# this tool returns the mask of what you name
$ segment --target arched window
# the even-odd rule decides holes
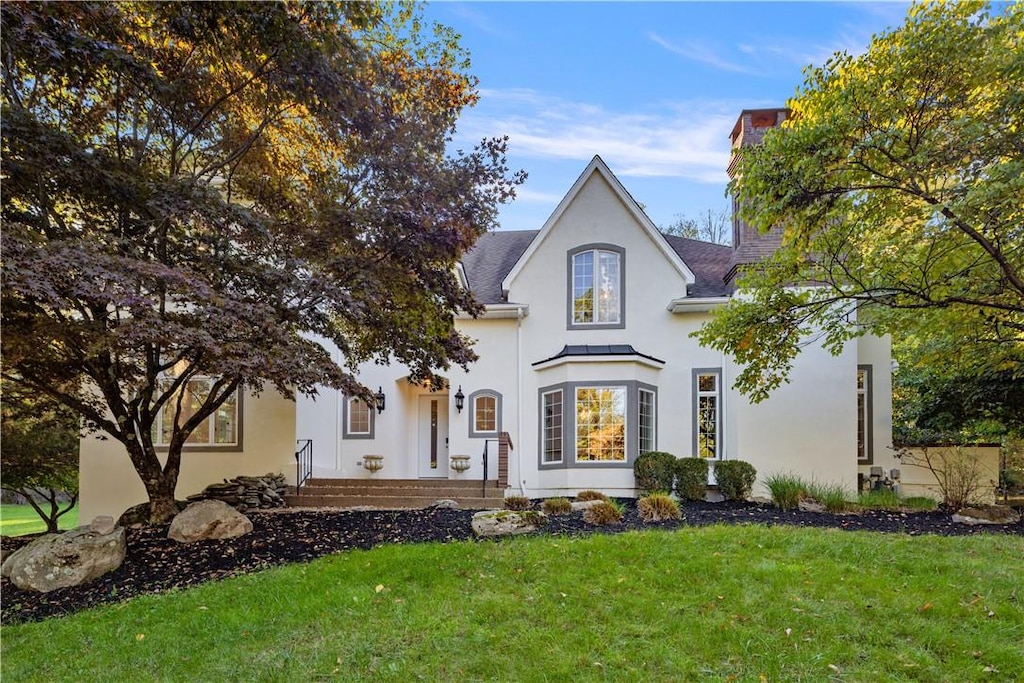
[[[475,438],[496,437],[501,430],[501,394],[492,390],[485,389],[472,393],[469,398],[470,411],[469,430],[469,438]]]
[[[614,245],[595,244],[582,246],[569,253],[569,300],[568,325],[569,329],[624,328],[624,250]]]

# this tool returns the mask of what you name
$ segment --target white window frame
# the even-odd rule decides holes
[[[857,460],[859,464],[873,464],[873,436],[872,423],[873,419],[872,402],[872,365],[858,365],[856,377],[857,405]],[[861,380],[863,376],[863,387]]]
[[[637,410],[637,438],[638,454],[657,450],[657,393],[650,389],[639,387],[637,397],[638,397]],[[645,431],[644,418],[644,394],[650,395],[650,414],[649,437],[650,443],[647,449],[644,448]]]
[[[574,432],[576,447],[575,462],[584,466],[588,466],[612,463],[626,463],[629,459],[629,418],[628,391],[626,385],[587,386],[576,386],[574,393]],[[580,431],[581,427],[579,418],[580,400],[580,393],[585,391],[612,392],[618,394],[621,407],[621,419],[623,431],[621,457],[616,459],[586,459],[582,457],[580,445],[581,436]]]
[[[471,394],[468,398],[469,407],[468,432],[469,438],[494,438],[502,431],[502,394],[491,389],[482,389]],[[478,411],[478,402],[482,399],[491,399],[494,403],[493,428],[484,430],[478,429],[477,421]]]
[[[375,405],[367,402],[358,396],[344,396],[342,404],[342,439],[375,439],[375,425],[377,413]],[[368,429],[355,431],[352,428],[352,419],[353,415],[352,406],[356,401],[366,406],[368,418]]]
[[[568,255],[567,272],[567,319],[568,329],[621,329],[625,327],[626,278],[625,273],[625,250],[613,244],[587,244],[570,251]],[[600,304],[602,258],[614,257],[616,276],[614,280],[607,283],[607,289],[614,291],[616,306],[611,310],[606,311],[606,317],[602,318],[602,308]],[[577,282],[588,286],[592,294],[590,305],[590,321],[577,320]],[[590,281],[579,281],[577,274],[578,269],[582,268],[581,259],[590,256],[591,270],[585,277]]]
[[[203,442],[192,440],[199,431],[193,431],[183,445],[183,449],[207,449],[240,450],[242,444],[241,393],[237,388],[206,420],[208,432],[208,440]],[[207,395],[217,378],[205,375],[195,375],[186,380],[178,390],[160,407],[153,424],[153,447],[166,449],[171,444],[164,440],[163,432],[165,418],[171,417],[167,412],[173,413],[176,408],[179,392],[185,391],[190,384],[197,382],[207,382]],[[217,420],[229,404],[233,404],[231,419],[234,439],[231,441],[217,442]]]
[[[541,393],[541,464],[546,465],[564,464],[565,460],[565,444],[564,440],[565,430],[565,392],[560,388]],[[556,426],[553,421],[550,425],[547,418],[548,398],[557,395],[557,403],[559,408],[557,428],[559,432],[557,436],[548,435]],[[558,459],[550,459],[548,454],[554,452],[550,445],[557,444],[558,454]]]
[[[346,430],[348,434],[352,436],[369,436],[372,431],[372,424],[373,420],[372,415],[373,408],[364,400],[357,396],[347,398]],[[357,407],[360,412],[365,410],[365,429],[357,429],[353,425]]]
[[[701,368],[693,370],[693,439],[694,456],[710,461],[720,461],[723,456],[722,431],[722,374],[720,368]],[[715,424],[714,443],[714,457],[707,458],[702,455],[702,446],[701,399],[709,399],[714,399],[714,420]],[[700,386],[701,377],[715,377],[715,390],[702,390]]]

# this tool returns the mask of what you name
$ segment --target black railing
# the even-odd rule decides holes
[[[488,447],[490,442],[499,442],[499,439],[484,439],[484,448],[482,457],[483,459],[482,488],[482,497],[486,497],[486,491],[488,471]]]
[[[295,453],[296,465],[296,494],[302,485],[311,477],[312,471],[312,457],[313,453],[312,446],[312,439],[306,439],[302,440],[297,440],[298,449]]]

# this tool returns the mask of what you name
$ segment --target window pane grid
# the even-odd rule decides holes
[[[595,250],[582,252],[573,256],[573,320],[574,324],[609,323],[618,323],[621,318],[621,270],[620,255],[615,252]],[[598,265],[595,269],[595,259]]]
[[[626,460],[625,447],[625,387],[615,387],[613,388],[578,388],[576,392],[576,461],[622,461]]]
[[[720,423],[719,414],[718,374],[698,374],[696,379],[697,389],[696,421],[697,437],[697,457],[708,459],[718,459],[720,455],[719,432]]]
[[[562,420],[563,416],[561,391],[556,391],[543,394],[543,436],[542,461],[546,463],[562,462]]]
[[[480,396],[475,399],[474,404],[474,430],[477,432],[494,432],[497,430],[496,421],[496,398],[492,396]]]
[[[360,398],[353,398],[349,400],[348,411],[348,420],[349,418],[348,430],[349,434],[370,434],[371,428],[371,420],[370,407],[365,401]]]
[[[153,426],[152,438],[155,446],[168,446],[172,438],[175,424],[175,415],[180,397],[180,413],[178,417],[178,424],[183,425],[194,415],[201,410],[211,391],[213,382],[210,378],[197,377],[189,380],[162,406]],[[236,391],[228,397],[213,413],[196,427],[185,440],[185,445],[237,445],[238,400]],[[172,380],[164,380],[161,384],[160,391],[165,391],[171,384]]]
[[[638,412],[639,424],[639,435],[638,452],[642,453],[656,450],[655,439],[655,396],[654,392],[641,389],[639,392],[639,408]]]

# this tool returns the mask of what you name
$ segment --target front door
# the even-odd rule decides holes
[[[418,426],[418,468],[420,478],[448,478],[448,394],[431,394],[419,397]]]

